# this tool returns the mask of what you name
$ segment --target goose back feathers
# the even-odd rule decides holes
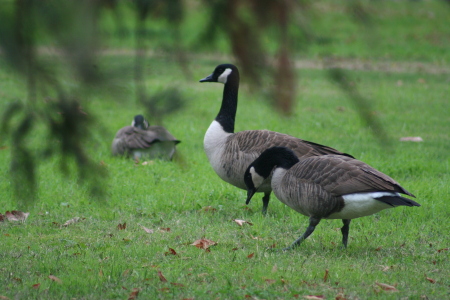
[[[314,229],[321,219],[342,219],[344,223],[343,236],[343,244],[347,246],[348,228],[351,219],[357,218],[373,214],[382,210],[398,206],[421,206],[417,202],[399,195],[403,194],[413,197],[415,196],[402,187],[393,179],[361,161],[348,157],[336,155],[317,156],[300,159],[289,149],[282,147],[273,147],[263,152],[247,169],[244,176],[248,191],[247,204],[248,204],[259,185],[272,174],[271,185],[276,196],[282,202],[303,215],[310,217],[310,225],[304,235],[294,242],[293,247],[301,243]]]
[[[135,159],[144,158],[158,158],[170,160],[176,151],[176,145],[180,142],[162,126],[149,126],[147,121],[143,117],[142,115],[137,115],[133,120],[132,125],[121,128],[117,133],[112,143],[112,151],[113,155],[124,155]]]
[[[289,135],[267,130],[248,130],[235,133],[234,130],[238,99],[239,81],[239,72],[236,66],[229,64],[224,64],[216,67],[212,74],[199,81],[202,82],[218,82],[224,84],[222,103],[218,114],[206,132],[204,139],[204,149],[212,167],[221,179],[241,189],[246,189],[243,176],[246,169],[250,163],[254,160],[266,149],[275,146],[280,146],[287,147],[293,150],[298,157],[307,157],[334,154],[352,157],[351,155],[343,153],[333,148],[315,143],[306,141]],[[263,213],[266,212],[268,203],[270,198],[271,189],[270,180],[266,180],[257,191],[265,193],[263,200]]]

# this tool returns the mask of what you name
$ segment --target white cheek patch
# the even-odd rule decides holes
[[[227,82],[227,77],[228,79],[229,74],[231,74],[232,70],[233,69],[227,68],[218,78],[218,82],[220,82],[224,84]]]
[[[257,173],[254,168],[255,167],[251,167],[250,169],[250,173],[252,176],[252,180],[255,187],[257,189],[261,186],[264,181],[264,178]]]

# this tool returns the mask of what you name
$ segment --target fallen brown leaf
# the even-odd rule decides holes
[[[190,244],[196,246],[198,248],[206,250],[211,246],[216,245],[217,243],[211,240],[207,239],[201,239],[194,241],[194,243]]]
[[[5,217],[4,215],[0,213],[0,222],[4,222],[4,220],[6,219],[6,215]]]
[[[433,279],[426,276],[426,281],[427,279],[430,283],[435,284],[436,282],[437,281]]]
[[[444,251],[448,251],[450,248],[445,248],[437,250],[438,252],[439,253]]]
[[[254,255],[254,253],[252,253],[248,255],[247,258],[251,259]]]
[[[177,255],[177,253],[174,249],[169,247],[169,252],[165,252],[165,256],[170,255]]]
[[[130,294],[128,298],[128,300],[132,300],[137,299],[138,295],[140,290],[137,288],[133,288],[131,293]]]
[[[235,222],[240,226],[243,226],[243,224],[247,224],[246,223],[250,225],[250,226],[254,225],[252,223],[244,220],[236,219],[231,220]]]
[[[326,268],[323,280],[325,282],[328,280],[329,272],[328,268],[327,270]]]
[[[208,212],[213,212],[217,211],[217,209],[211,206],[205,206],[207,207],[203,207],[201,210],[201,211]]]
[[[167,279],[163,276],[162,272],[158,270],[158,273],[157,271],[160,281],[163,282],[167,282]]]
[[[175,286],[184,287],[184,285],[179,283],[172,282],[171,284]]]
[[[5,215],[8,221],[20,221],[24,222],[28,217],[30,213],[25,213],[21,211],[17,211],[13,210],[14,211],[7,211],[6,210]]]
[[[120,230],[125,230],[126,228],[126,222],[125,222],[122,224],[119,223],[117,226],[117,229]]]
[[[159,228],[160,231],[165,232],[169,232],[172,230],[169,228]]]
[[[62,283],[62,280],[57,277],[53,275],[50,275],[47,277],[53,281],[57,282],[58,283]]]
[[[61,226],[66,227],[73,224],[78,222],[82,220],[81,219],[80,217],[75,217],[71,219],[65,222],[65,223]]]
[[[32,288],[36,289],[40,289],[39,288],[41,284],[39,283],[32,285]]]
[[[347,298],[345,298],[345,297],[342,293],[338,293],[338,294],[335,298],[335,300],[347,300]]]
[[[375,284],[382,288],[383,290],[388,291],[396,292],[398,291],[394,286],[382,283],[375,282]]]

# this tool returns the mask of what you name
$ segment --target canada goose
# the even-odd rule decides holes
[[[421,206],[417,202],[401,196],[400,193],[416,197],[399,185],[396,181],[361,161],[346,156],[332,155],[310,157],[299,160],[291,150],[284,147],[273,147],[263,152],[247,169],[244,176],[248,192],[246,203],[248,204],[261,183],[272,174],[271,185],[275,194],[279,200],[301,214],[309,217],[309,225],[304,234],[294,241],[292,245],[283,250],[287,250],[297,246],[311,234],[322,219],[342,219],[344,225],[341,229],[344,247],[347,247],[350,219],[371,215],[385,209],[400,206]]]
[[[234,133],[234,127],[238,100],[239,78],[239,72],[237,67],[231,64],[222,64],[217,66],[212,74],[200,80],[200,82],[218,82],[224,84],[223,96],[220,110],[218,114],[207,130],[204,139],[204,149],[211,165],[219,177],[223,180],[239,188],[246,190],[244,179],[244,173],[249,164],[257,158],[264,150],[273,146],[285,146],[293,150],[298,157],[305,157],[332,154],[337,154],[352,157],[333,148],[299,139],[285,134],[266,130],[250,130]],[[257,192],[264,192],[262,213],[266,213],[270,198],[271,188],[269,179],[264,182],[259,188]]]
[[[131,156],[135,159],[144,158],[158,158],[171,160],[176,150],[176,144],[180,143],[180,141],[176,139],[162,126],[149,126],[149,124],[142,115],[136,115],[133,120],[131,126],[122,127],[117,133],[112,143],[112,151],[113,155],[122,155]]]

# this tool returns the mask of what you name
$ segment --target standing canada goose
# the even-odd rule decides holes
[[[361,161],[344,156],[332,155],[310,157],[299,160],[292,151],[284,147],[272,147],[261,154],[254,162],[250,164],[244,175],[248,193],[246,203],[248,204],[260,185],[272,174],[271,185],[275,194],[279,200],[301,214],[309,217],[309,225],[304,234],[294,241],[292,245],[284,250],[288,250],[297,246],[311,234],[322,219],[342,219],[344,225],[341,229],[344,247],[347,247],[350,219],[371,215],[385,209],[401,206],[421,206],[417,202],[401,196],[400,193],[416,197],[399,185],[396,181]]]
[[[158,158],[171,160],[176,150],[176,144],[180,143],[180,141],[176,139],[162,126],[149,126],[149,124],[142,115],[136,115],[133,120],[131,126],[127,126],[120,129],[117,133],[112,143],[112,151],[113,155],[122,155],[131,156],[135,159],[144,158]]]
[[[333,154],[344,155],[349,157],[353,156],[341,152],[333,148],[310,142],[281,133],[265,130],[250,130],[234,133],[234,127],[238,100],[239,78],[239,72],[237,67],[231,64],[222,64],[217,66],[212,74],[200,80],[200,82],[218,82],[224,84],[223,96],[220,110],[217,116],[208,129],[204,138],[204,149],[211,165],[219,177],[223,180],[239,188],[246,190],[244,179],[244,173],[249,164],[253,161],[265,150],[273,146],[284,146],[293,150],[298,157],[306,157]],[[271,188],[269,179],[264,182],[259,188],[257,192],[264,192],[262,213],[266,213],[270,198]]]

